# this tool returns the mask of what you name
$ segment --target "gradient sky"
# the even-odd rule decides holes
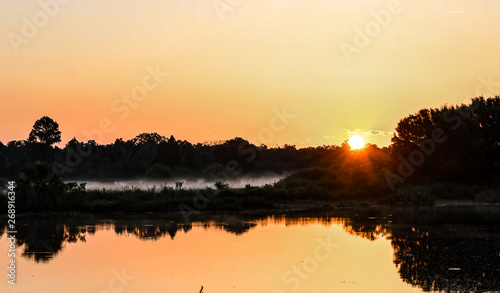
[[[0,0],[0,100],[0,141],[26,139],[35,121],[46,114],[59,123],[64,144],[74,136],[80,140],[97,139],[99,143],[110,143],[119,137],[129,139],[142,132],[156,132],[193,142],[218,141],[240,136],[257,144],[294,144],[299,147],[341,143],[356,132],[368,141],[383,146],[390,142],[391,133],[401,118],[422,108],[463,102],[477,94],[500,94],[500,0],[403,0],[399,1],[373,0],[341,1],[333,0],[220,0],[212,1],[190,0],[182,1],[164,0],[128,1],[66,0],[46,14],[39,3],[53,3],[57,0],[27,1]],[[149,91],[142,101],[126,105],[120,98],[139,90],[149,72],[156,67],[170,74],[159,83],[149,78],[147,85],[158,85]],[[354,40],[367,26],[372,29],[368,44],[346,59],[341,44],[356,45]],[[373,13],[388,9],[392,5],[399,7],[384,24],[377,24]],[[111,129],[100,138],[85,133],[98,128],[102,120]],[[295,117],[282,126],[275,112],[284,110]],[[34,22],[39,24],[34,33],[24,21]]]

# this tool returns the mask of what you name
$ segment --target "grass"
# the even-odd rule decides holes
[[[158,212],[179,211],[179,205],[185,205],[196,210],[213,211],[237,211],[249,209],[274,209],[273,201],[269,198],[264,198],[257,190],[239,189],[230,189],[216,190],[209,188],[201,190],[184,190],[165,188],[158,190],[153,188],[148,190],[133,189],[119,190],[77,190],[64,192],[55,197],[45,197],[39,194],[35,199],[45,203],[42,205],[31,202],[29,206],[25,204],[23,200],[18,201],[18,212],[39,212],[43,211],[66,212],[91,212],[96,213],[119,212]],[[3,195],[0,202],[4,201]]]
[[[410,206],[415,207],[430,206],[434,206],[436,198],[436,196],[430,187],[426,186],[412,186],[410,187],[401,188],[394,192],[388,195],[384,202],[389,205],[394,206]]]

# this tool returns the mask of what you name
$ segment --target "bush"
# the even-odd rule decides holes
[[[157,163],[156,163],[146,171],[146,176],[150,178],[168,178],[172,175],[172,171],[168,166]]]
[[[285,181],[297,179],[304,179],[308,181],[316,181],[322,178],[324,178],[332,176],[333,174],[329,171],[325,169],[319,168],[312,168],[310,169],[306,169],[299,171],[296,172],[284,179]]]
[[[175,177],[179,177],[188,179],[190,178],[194,178],[196,174],[195,173],[194,171],[187,167],[177,167],[175,170]]]
[[[479,202],[492,203],[500,203],[500,191],[498,190],[493,190],[489,189],[481,191],[475,195],[475,200]]]
[[[67,188],[66,184],[53,172],[51,165],[44,163],[37,162],[22,170],[20,177],[17,181],[16,201],[18,204],[18,211],[36,211],[57,210],[57,206],[61,201]]]
[[[229,188],[229,184],[227,183],[225,183],[221,181],[216,181],[218,182],[215,182],[214,186],[215,186],[217,190],[227,189]]]
[[[476,192],[477,187],[469,185],[462,184],[446,183],[436,183],[429,186],[431,189],[433,194],[435,194],[437,198],[444,199],[473,199]]]
[[[223,179],[227,179],[236,177],[237,173],[233,170],[229,168],[226,168],[222,165],[218,163],[214,163],[203,170],[202,174],[205,179],[219,179],[219,180]]]

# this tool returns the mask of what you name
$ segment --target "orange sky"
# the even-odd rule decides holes
[[[240,136],[258,144],[294,144],[299,147],[341,143],[355,133],[380,146],[387,145],[399,119],[422,108],[462,102],[476,94],[500,94],[500,36],[500,2],[488,0],[348,1],[320,0],[187,1],[157,0],[142,1],[48,0],[23,2],[0,0],[0,36],[0,98],[0,142],[26,138],[35,121],[46,114],[60,124],[64,143],[74,136],[80,140],[96,139],[101,143],[109,143],[120,137],[129,139],[142,132],[154,132],[195,142],[222,140]],[[288,113],[284,119],[275,113],[284,111]],[[169,75],[151,74],[156,69]],[[123,95],[133,96],[127,103]]]

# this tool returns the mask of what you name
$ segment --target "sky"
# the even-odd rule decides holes
[[[45,115],[59,122],[63,145],[74,136],[81,141],[93,139],[102,144],[114,142],[116,138],[130,139],[142,132],[154,132],[192,142],[211,142],[241,137],[257,144],[277,145],[290,144],[300,147],[339,144],[355,134],[361,135],[366,142],[384,146],[389,144],[392,133],[400,119],[423,108],[466,102],[473,96],[500,94],[500,17],[500,0],[366,0],[348,1],[326,0],[188,0],[184,1],[162,0],[131,1],[127,0],[56,0],[22,1],[0,0],[0,142],[26,139],[35,121]]]

